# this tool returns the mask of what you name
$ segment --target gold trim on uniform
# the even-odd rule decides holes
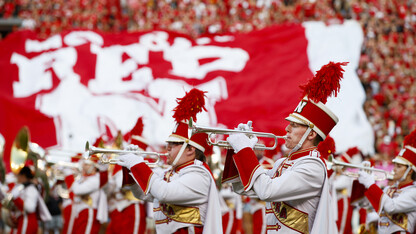
[[[406,213],[398,213],[390,215],[386,213],[383,213],[379,216],[385,216],[396,225],[402,228],[406,231],[408,231],[408,227],[407,229],[408,223],[408,217]],[[388,223],[387,225],[384,223],[380,222],[380,225],[383,226],[383,225],[388,226]]]
[[[277,231],[282,227],[278,224],[274,225],[268,225],[266,226],[266,230],[276,230]]]
[[[196,224],[202,225],[202,221],[201,223],[199,208],[197,207],[189,207],[170,204],[160,204],[161,206],[161,210],[165,216],[169,217],[168,218],[178,222]]]
[[[276,218],[283,224],[288,227],[297,231],[301,233],[307,234],[309,233],[308,222],[308,214],[294,208],[283,202],[272,202],[272,208]]]
[[[131,190],[128,190],[124,192],[124,197],[126,200],[133,201],[141,201],[135,197]]]
[[[93,203],[93,201],[91,197],[87,194],[85,195],[81,195],[80,197],[82,202],[83,202],[89,206],[90,207],[92,207]]]
[[[168,223],[169,221],[169,219],[165,219],[161,220],[157,220],[156,219],[155,224],[159,224]]]

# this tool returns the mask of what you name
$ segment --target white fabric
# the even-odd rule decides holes
[[[135,154],[131,153],[127,153],[129,154],[124,154],[119,156],[117,162],[118,165],[128,168],[129,170],[134,166],[140,163],[144,162],[144,158],[140,155]]]
[[[204,226],[203,234],[222,233],[221,211],[218,192],[214,181],[210,173],[199,160],[195,160],[193,165],[188,166],[180,170],[179,173],[173,173],[169,182],[164,181],[162,176],[155,174],[152,175],[149,185],[148,193],[144,194],[140,187],[136,185],[132,186],[132,191],[136,197],[142,200],[154,202],[154,209],[158,209],[161,203],[167,203],[184,206],[190,206],[199,208],[201,220]],[[158,224],[156,226],[157,233],[172,233],[180,228],[193,226],[193,224],[181,223],[172,220],[168,223]],[[155,220],[163,220],[167,218],[160,210],[153,214]]]
[[[364,171],[360,171],[358,172],[359,176],[358,181],[368,189],[371,185],[375,183],[375,180],[373,175],[368,173]]]
[[[248,147],[249,148],[253,149],[253,148],[256,144],[258,142],[258,138],[254,136],[255,137],[249,138],[246,134],[242,133],[237,133],[233,134],[229,134],[231,135],[227,138],[227,140],[234,150],[236,154],[237,153],[241,150]]]
[[[104,223],[108,221],[108,208],[107,197],[103,190],[99,188],[100,184],[100,177],[98,173],[96,174],[82,177],[74,182],[71,189],[76,196],[74,202],[73,210],[74,208],[77,216],[82,210],[90,208],[97,209],[97,219],[100,223]],[[84,195],[89,195],[92,200],[92,205],[91,207],[78,197]]]
[[[12,191],[17,190],[19,191],[19,195],[15,198],[21,198],[24,202],[24,213],[33,213],[37,211],[38,209],[40,218],[43,221],[48,221],[52,219],[51,215],[42,197],[36,188],[33,184],[31,184],[26,187],[23,187],[25,188],[19,186],[14,188]]]
[[[279,165],[286,159],[281,159],[276,162],[273,168],[266,173],[262,167],[258,168],[253,175],[251,183],[244,192],[242,183],[233,183],[234,191],[251,196],[257,196],[262,200],[266,201],[266,207],[271,210],[271,202],[282,201],[301,211],[308,213],[309,227],[310,234],[330,234],[337,233],[337,227],[334,219],[335,215],[331,205],[332,203],[330,196],[325,164],[319,158],[317,151],[311,151],[310,155],[291,161],[284,162],[290,166],[283,171],[280,177],[272,178]],[[278,224],[282,227],[278,231],[268,230],[268,233],[298,233],[278,221],[274,214],[266,214],[266,221],[268,225],[274,225]]]
[[[364,111],[363,106],[367,96],[356,72],[359,64],[364,36],[362,28],[359,22],[354,20],[346,20],[341,24],[328,25],[324,22],[308,21],[301,24],[305,27],[305,35],[308,41],[307,52],[310,70],[314,73],[329,61],[340,62],[346,61],[350,63],[345,68],[344,79],[341,80],[340,91],[336,97],[330,97],[325,105],[340,119],[337,125],[332,129],[331,134],[336,143],[336,147],[339,152],[344,152],[348,149],[356,146],[365,154],[374,154],[374,136],[372,127]]]
[[[415,233],[416,221],[416,185],[411,185],[397,190],[393,195],[393,197],[389,197],[386,193],[383,194],[381,199],[379,215],[380,215],[378,230],[379,234],[388,234],[393,233],[399,231],[405,231],[404,229],[395,224],[389,219],[382,214],[387,213],[391,215],[400,213],[404,213],[407,215],[408,223],[406,231],[410,233]],[[380,225],[381,222],[389,223],[389,225]],[[386,192],[390,187],[386,187],[384,191]]]

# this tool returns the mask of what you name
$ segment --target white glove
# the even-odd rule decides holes
[[[132,144],[128,145],[125,149],[125,150],[130,151],[138,151],[139,150],[139,146]]]
[[[247,124],[241,123],[238,125],[237,130],[248,131],[252,131],[252,121],[248,121]]]
[[[363,184],[367,189],[373,184],[375,183],[375,180],[373,175],[361,170],[357,173],[359,173],[359,177],[358,179],[359,183]]]
[[[234,134],[231,134],[227,139],[227,140],[234,150],[236,154],[237,153],[241,150],[248,147],[252,149],[256,144],[258,142],[258,138],[254,136],[255,137],[249,138],[246,134],[242,133],[238,133]]]
[[[128,168],[129,170],[134,166],[140,163],[144,162],[144,161],[143,157],[135,154],[129,153],[128,154],[124,154],[118,157],[118,159],[117,164],[124,167]]]

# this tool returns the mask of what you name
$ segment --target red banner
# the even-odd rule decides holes
[[[254,130],[272,132],[282,134],[287,123],[284,119],[296,106],[301,97],[298,86],[312,77],[307,56],[307,42],[304,28],[300,25],[281,25],[250,33],[193,39],[176,33],[159,31],[138,33],[104,34],[90,31],[73,31],[54,36],[42,41],[32,32],[18,32],[10,35],[0,42],[0,66],[2,73],[0,88],[0,132],[6,139],[5,161],[8,162],[8,149],[18,130],[25,125],[29,127],[32,141],[43,147],[53,147],[78,150],[82,149],[86,140],[92,141],[109,129],[113,134],[116,129],[126,133],[133,127],[138,117],[143,116],[145,125],[144,134],[154,144],[162,144],[173,127],[172,110],[175,105],[175,98],[180,97],[193,86],[207,91],[208,112],[197,119],[201,125],[223,125],[233,128],[241,122],[253,121]]]

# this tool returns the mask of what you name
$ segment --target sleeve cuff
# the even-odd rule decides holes
[[[365,195],[368,199],[378,214],[382,206],[381,205],[382,197],[384,193],[383,192],[376,184],[372,184],[365,193]]]
[[[251,148],[247,147],[239,151],[237,154],[233,155],[233,159],[236,167],[240,176],[241,182],[243,183],[245,191],[249,190],[253,181],[255,172],[258,168],[261,168],[256,156],[254,152]]]
[[[136,182],[141,188],[144,192],[146,194],[148,193],[150,185],[150,181],[152,177],[153,173],[153,171],[148,167],[146,163],[142,162],[144,163],[140,163],[134,166],[130,169],[131,173],[131,174]]]
[[[222,177],[222,183],[227,183],[227,182],[231,183],[235,180],[239,180],[238,170],[237,169],[235,165],[233,160],[234,150],[230,149],[227,150],[226,158],[224,166],[224,169]]]
[[[14,198],[14,203],[17,208],[21,211],[23,211],[24,207],[24,201],[19,197],[15,199]]]
[[[135,184],[135,182],[131,175],[130,174],[128,169],[124,167],[122,167],[122,187],[131,185]]]
[[[64,178],[64,180],[68,189],[70,189],[72,186],[75,180],[75,178],[73,174],[69,175]]]
[[[101,188],[107,184],[108,180],[108,171],[101,171],[103,172],[99,172],[100,180],[100,188]]]

